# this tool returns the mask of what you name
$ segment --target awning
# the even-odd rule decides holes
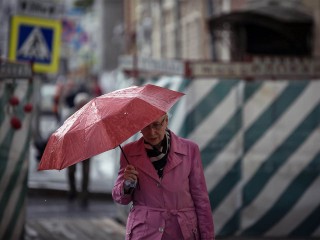
[[[241,10],[235,11],[225,14],[221,14],[216,16],[212,16],[209,20],[210,25],[213,27],[221,27],[224,23],[235,24],[239,23],[243,24],[255,22],[256,24],[267,25],[275,23],[290,24],[305,24],[309,25],[313,23],[312,15],[305,10],[292,7],[284,7],[286,6],[268,4],[257,7],[252,7]]]

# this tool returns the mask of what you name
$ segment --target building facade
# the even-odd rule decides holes
[[[148,1],[142,0],[137,0],[131,1],[127,0],[125,3],[125,19],[127,46],[127,53],[132,54],[136,54],[157,59],[178,59],[191,60],[210,59],[210,35],[209,37],[206,21],[206,1],[203,0],[199,1],[186,0],[182,1],[178,0],[165,0],[161,1],[157,0]]]
[[[124,4],[125,10],[125,19],[126,53],[160,59],[202,60],[221,61],[243,61],[256,56],[318,57],[320,52],[319,41],[320,32],[319,21],[320,3],[316,0],[299,0],[285,1],[263,0],[203,0],[199,1],[187,0],[153,0],[149,1],[143,0],[125,0]]]

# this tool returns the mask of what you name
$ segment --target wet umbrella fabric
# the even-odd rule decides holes
[[[39,165],[38,170],[63,169],[76,163],[101,153],[115,148],[136,133],[166,113],[184,93],[178,92],[157,86],[149,84],[141,87],[131,87],[119,90],[94,98],[80,109],[68,118],[61,127],[54,132],[50,137]]]

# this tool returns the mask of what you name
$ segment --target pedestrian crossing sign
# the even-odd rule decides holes
[[[34,72],[43,73],[55,73],[58,69],[60,52],[61,32],[61,24],[60,20],[20,16],[13,16],[11,24],[10,46],[9,55],[9,59],[16,61],[24,61],[33,62]]]

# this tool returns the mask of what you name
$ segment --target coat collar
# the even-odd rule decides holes
[[[128,155],[130,164],[131,164],[138,168],[159,182],[159,178],[155,169],[147,155],[145,150],[144,145],[143,137],[141,137],[134,145],[130,150]],[[164,170],[164,175],[169,172],[183,161],[180,155],[187,155],[187,149],[182,142],[180,138],[171,131],[170,130],[171,138],[171,143],[170,150],[167,163]]]

